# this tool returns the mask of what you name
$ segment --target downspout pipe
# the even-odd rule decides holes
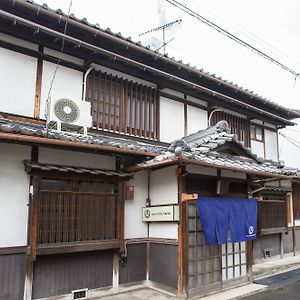
[[[85,101],[86,97],[86,87],[87,77],[89,74],[94,68],[92,65],[85,73],[84,75],[83,86],[82,101]]]
[[[210,114],[208,120],[208,127],[212,126],[211,125],[211,119],[214,113],[217,112],[222,112],[225,110],[221,109],[214,109]]]

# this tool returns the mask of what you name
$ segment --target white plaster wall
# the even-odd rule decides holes
[[[134,200],[125,200],[125,226],[124,233],[125,239],[134,238],[142,238],[147,237],[147,223],[142,222],[142,207],[144,207],[147,196],[148,183],[147,182],[147,171],[142,171],[134,174],[134,179],[127,183],[134,186]]]
[[[35,90],[37,59],[32,57],[28,56],[12,51],[0,48],[0,80],[1,84],[0,95],[0,111],[20,115],[32,117],[34,113]]]
[[[42,163],[54,164],[61,165],[65,165],[77,167],[95,168],[102,169],[108,169],[112,170],[115,169],[115,158],[111,156],[100,155],[74,151],[62,150],[47,148],[43,148],[41,147],[39,151],[39,162]]]
[[[202,100],[198,98],[192,97],[194,96],[187,95],[187,100],[192,101],[190,102],[201,104],[203,106],[207,106],[207,102]]]
[[[206,129],[207,127],[207,111],[205,111],[196,107],[195,107],[188,105],[187,108],[187,118],[188,130],[188,134],[194,133],[200,131],[198,130]]]
[[[45,47],[44,49],[44,53],[46,54],[54,57],[63,59],[63,60],[71,62],[81,66],[85,65],[84,64],[84,60],[67,54],[61,53],[55,50],[48,48]]]
[[[74,101],[81,101],[82,97],[82,91],[83,73],[66,67],[59,66],[56,75],[53,85],[51,93],[51,101],[55,101],[61,98],[68,98]],[[56,66],[57,65],[44,60],[43,71],[42,83],[41,96],[41,104],[40,117],[45,120],[45,105],[48,95],[51,83]]]
[[[246,179],[246,173],[242,173],[231,171],[223,170],[221,171],[221,175],[222,177],[235,178],[242,179]]]
[[[264,143],[262,142],[257,141],[253,140],[251,140],[251,150],[253,153],[258,155],[258,157],[264,158]]]
[[[149,237],[152,238],[157,238],[174,239],[178,239],[178,224],[174,222],[174,223],[161,222],[159,223],[150,223],[149,230]]]
[[[213,168],[207,168],[199,166],[193,165],[188,165],[186,169],[191,174],[207,175],[212,176],[217,176],[217,169]]]
[[[29,176],[26,174],[22,160],[30,158],[30,147],[11,144],[0,143],[0,225],[0,247],[4,247],[23,246],[27,244],[27,232],[28,210],[27,206],[29,198]]]
[[[170,204],[178,203],[178,189],[177,178],[175,172],[176,167],[172,167],[168,168],[165,168],[151,172],[150,179],[150,193],[151,205]],[[178,236],[177,231],[178,224],[176,222],[172,223],[164,222],[160,222],[158,223],[150,223],[149,228],[149,237],[156,238],[164,238],[177,239]]]
[[[150,172],[150,193],[151,205],[170,204],[178,203],[178,188],[177,177],[175,173],[176,167],[168,167],[170,168],[165,168]]]
[[[11,44],[19,46],[33,50],[38,50],[38,45],[21,39],[13,37],[9,35],[2,33],[0,33],[0,40],[3,41],[7,42]]]
[[[286,166],[288,166],[294,168],[299,168],[300,170],[300,148],[299,150],[300,144],[300,119],[296,119],[298,120],[292,120],[294,121],[298,124],[296,126],[290,127],[290,126],[284,129],[280,130],[280,132],[286,136],[286,139],[283,135],[279,135],[279,153],[279,158],[280,160],[284,160]]]
[[[265,129],[264,131],[265,137],[265,149],[266,159],[271,159],[275,161],[278,161],[278,145],[277,134],[276,132]]]
[[[171,142],[184,136],[184,104],[169,99],[164,97],[160,97],[160,140],[164,142]]]

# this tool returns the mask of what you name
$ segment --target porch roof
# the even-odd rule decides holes
[[[129,179],[133,177],[133,174],[123,172],[108,170],[101,169],[87,168],[59,165],[47,164],[36,163],[31,161],[25,160],[23,162],[27,173],[31,173],[34,171],[58,172],[67,173],[78,174],[99,175],[110,177],[117,177],[125,179]]]
[[[147,156],[155,156],[163,152],[167,148],[162,146],[156,145],[151,140],[143,142],[133,140],[128,137],[124,138],[106,135],[104,134],[98,134],[88,133],[88,135],[84,135],[79,133],[66,131],[47,130],[45,125],[14,121],[8,119],[0,118],[0,140],[15,141],[19,142],[43,145],[54,145],[80,149],[89,149],[95,151],[113,152],[118,153]]]
[[[292,178],[290,177],[300,178],[300,170],[286,167],[282,161],[277,162],[260,158],[252,152],[250,148],[246,148],[243,144],[237,140],[237,135],[229,133],[229,127],[226,121],[221,121],[215,125],[209,128],[175,141],[171,145],[166,151],[152,159],[143,162],[128,169],[131,171],[137,171],[145,169],[158,168],[173,165],[188,164],[209,167],[265,176],[269,176],[285,178]],[[224,149],[231,149],[233,154],[229,153],[224,153]]]

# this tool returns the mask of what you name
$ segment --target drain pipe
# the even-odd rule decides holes
[[[208,127],[212,126],[211,125],[211,121],[212,115],[216,112],[222,112],[225,110],[221,109],[214,109],[210,114],[208,120]]]
[[[95,68],[91,66],[85,73],[84,75],[83,88],[82,101],[85,101],[86,95],[86,85],[87,77],[89,74],[89,73]]]

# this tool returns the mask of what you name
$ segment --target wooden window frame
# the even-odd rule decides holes
[[[31,235],[30,235],[33,257],[33,258],[37,255],[45,255],[59,253],[65,253],[89,251],[108,249],[119,249],[120,252],[124,247],[124,182],[119,180],[109,178],[106,176],[98,176],[82,175],[80,176],[72,174],[61,174],[58,172],[43,172],[37,171],[34,176],[35,179],[34,184],[34,198],[35,200],[30,210],[30,227]],[[39,243],[40,229],[40,216],[41,194],[41,181],[43,178],[60,179],[58,180],[65,179],[72,180],[77,179],[81,181],[90,180],[101,183],[111,183],[115,185],[115,190],[118,189],[118,195],[114,194],[117,198],[115,202],[116,207],[115,214],[115,222],[114,226],[115,234],[115,238],[98,240],[86,240],[66,242],[50,243]]]
[[[259,235],[279,233],[282,232],[286,232],[288,228],[288,195],[286,191],[264,191],[259,194],[258,209],[258,231]],[[281,219],[277,218],[280,217]]]
[[[159,140],[159,91],[154,88],[116,76],[105,73],[93,71],[87,78],[87,91],[85,100],[91,103],[91,112],[93,120],[93,126],[98,129],[104,130],[110,132],[116,132],[152,140]]]
[[[250,127],[250,136],[251,140],[261,142],[265,143],[264,142],[264,127],[260,125],[255,124],[251,124]],[[257,129],[261,129],[261,139],[257,138]],[[255,137],[252,137],[252,129],[254,129],[254,131]]]

